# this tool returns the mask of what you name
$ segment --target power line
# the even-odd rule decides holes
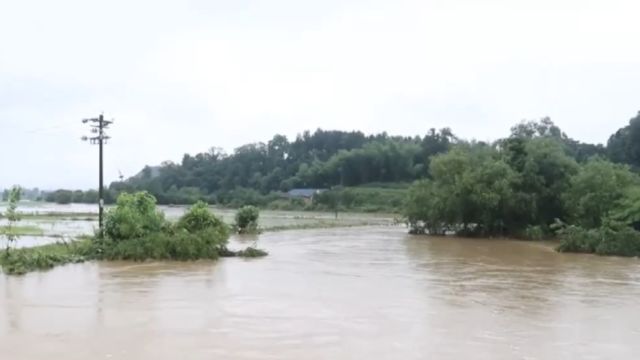
[[[25,130],[21,131],[28,134],[38,133],[45,132],[47,132],[53,130],[58,130],[63,129],[66,127],[64,126],[54,126],[52,127],[40,128]]]
[[[53,120],[53,126],[37,127],[36,128],[37,124],[29,124],[29,119],[25,118],[18,118],[14,120],[8,119],[0,119],[0,127],[9,129],[7,128],[13,129],[10,131],[14,131],[25,133],[32,133],[51,130],[55,130],[68,128],[74,124],[70,121],[60,120]],[[28,125],[23,128],[21,127],[25,125]]]
[[[83,141],[89,141],[93,145],[99,145],[99,212],[99,233],[102,238],[103,232],[103,218],[104,198],[103,189],[104,191],[103,176],[103,146],[110,138],[104,131],[114,122],[112,121],[104,120],[103,114],[101,114],[96,118],[82,119],[83,124],[90,123],[91,131],[94,135],[90,137],[85,136],[81,137]]]

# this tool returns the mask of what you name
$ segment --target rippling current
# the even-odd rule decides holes
[[[266,259],[223,259],[216,262],[175,263],[90,263],[70,265],[20,277],[0,276],[0,359],[413,359],[640,359],[640,260],[555,253],[548,244],[502,240],[413,237],[405,234],[405,229],[392,227],[291,231],[261,235],[257,244],[271,253]],[[236,247],[252,244],[257,238],[238,238],[233,241]]]

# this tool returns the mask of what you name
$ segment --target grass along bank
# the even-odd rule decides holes
[[[41,213],[34,212],[30,213],[20,213],[20,218],[26,220],[62,220],[85,221],[97,221],[98,217],[97,213],[83,212],[53,212]]]
[[[302,230],[321,229],[344,228],[376,226],[388,226],[401,224],[402,222],[398,220],[394,220],[382,225],[380,222],[369,222],[365,221],[348,223],[336,221],[321,221],[314,223],[271,226],[260,228],[260,232],[273,232],[293,230]]]
[[[60,242],[55,244],[49,244],[31,248],[9,249],[0,252],[0,266],[5,273],[13,275],[21,275],[30,272],[40,270],[47,270],[59,265],[82,262],[88,260],[92,245],[91,241],[86,238],[67,243]]]
[[[22,225],[18,226],[14,225],[12,226],[0,226],[0,236],[5,236],[9,235],[18,236],[40,236],[44,235],[44,231],[40,227],[33,225]]]

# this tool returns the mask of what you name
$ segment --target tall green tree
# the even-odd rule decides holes
[[[464,146],[460,146],[445,154],[439,155],[432,159],[430,169],[432,180],[418,182],[410,190],[405,214],[412,225],[414,232],[425,232],[441,234],[451,230],[466,234],[487,235],[501,235],[517,229],[511,229],[508,215],[511,211],[514,185],[517,181],[517,173],[502,159],[496,149],[486,144],[471,144]]]
[[[637,175],[631,172],[627,166],[614,164],[601,158],[594,158],[581,167],[578,173],[571,178],[570,185],[564,196],[565,206],[569,213],[571,222],[586,228],[596,228],[601,226],[605,218],[616,208],[618,203],[626,197],[625,195],[630,187],[640,185],[640,180]]]
[[[628,125],[620,129],[609,138],[607,146],[607,153],[610,159],[615,162],[628,164],[635,168],[640,167],[640,111],[635,117],[630,120]]]
[[[546,228],[558,219],[566,218],[563,195],[571,185],[570,180],[580,167],[575,160],[566,154],[561,142],[555,137],[527,137],[510,138],[492,145],[481,143],[459,143],[450,152],[432,157],[430,167],[431,181],[417,183],[410,191],[405,214],[416,232],[426,231],[439,233],[451,231],[469,235],[522,235],[531,226]]]
[[[514,220],[519,220],[522,225],[527,224],[545,227],[566,216],[562,195],[570,186],[570,178],[577,173],[579,167],[576,161],[567,155],[561,143],[551,138],[535,138],[525,142],[524,157],[518,160],[515,169],[518,174],[518,179],[514,188],[514,199],[517,206],[513,211]]]
[[[618,199],[606,220],[616,222],[633,228],[638,231],[640,231],[640,186],[630,186],[625,189],[622,197]]]

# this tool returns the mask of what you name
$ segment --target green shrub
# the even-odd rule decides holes
[[[118,199],[118,206],[110,217],[111,225],[118,230],[114,237],[114,232],[107,232],[107,239],[95,243],[92,254],[93,258],[108,260],[132,260],[136,261],[151,260],[181,260],[216,259],[221,249],[225,247],[229,236],[228,226],[210,211],[207,204],[203,202],[198,202],[189,209],[178,221],[174,226],[170,226],[164,220],[163,215],[155,210],[155,201],[152,196],[146,193],[137,193],[132,196],[124,194],[124,199]]]
[[[543,240],[546,236],[547,238],[547,231],[545,231],[543,227],[538,225],[534,226],[529,225],[525,229],[523,235],[525,239],[530,240]]]
[[[575,226],[569,226],[557,231],[561,241],[560,245],[557,248],[558,251],[563,252],[588,253],[594,253],[601,240],[600,234],[598,230],[590,230]]]
[[[176,225],[176,228],[185,230],[191,233],[193,233],[212,228],[219,229],[227,229],[227,227],[222,220],[213,214],[206,203],[199,201],[190,208],[178,221]]]
[[[601,240],[595,250],[595,254],[604,255],[629,256],[640,256],[640,232],[627,227],[617,230],[603,227],[600,231],[601,235]]]
[[[155,232],[161,231],[166,224],[163,213],[156,210],[156,200],[153,196],[146,192],[138,192],[133,194],[123,193],[118,196],[116,207],[108,211],[105,220],[105,234],[109,239],[118,241],[121,240],[139,238]]]
[[[569,226],[563,229],[559,233],[562,242],[556,249],[561,252],[594,253],[601,255],[630,256],[640,256],[640,232],[626,226],[618,227],[605,225],[597,229],[585,229],[581,227],[573,226]]]
[[[236,227],[237,227],[239,233],[253,233],[257,232],[258,228],[259,209],[253,206],[244,206],[238,210],[235,216]]]

